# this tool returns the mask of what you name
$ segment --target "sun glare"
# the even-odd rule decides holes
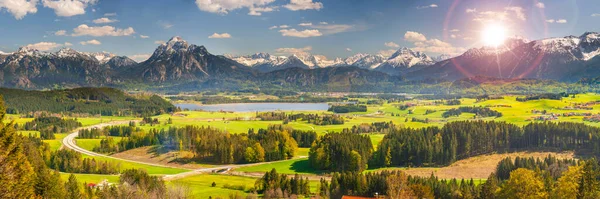
[[[490,24],[484,28],[481,34],[481,41],[487,46],[497,47],[502,44],[503,44],[506,38],[506,29],[504,26],[497,24]]]

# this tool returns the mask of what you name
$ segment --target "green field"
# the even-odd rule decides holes
[[[248,194],[244,191],[225,188],[224,189],[224,185],[228,184],[229,185],[239,186],[240,185],[245,187],[245,191],[253,187],[257,179],[255,178],[238,176],[228,175],[206,174],[202,174],[176,180],[169,182],[169,184],[182,187],[191,190],[191,193],[194,198],[210,198],[208,197],[216,198],[214,197],[228,198],[232,194],[238,193],[239,194],[244,195]],[[310,184],[311,192],[316,192],[319,181],[311,181]],[[215,181],[216,186],[212,188],[211,184]]]
[[[98,138],[100,139],[76,139],[77,146],[90,151],[93,151],[93,149],[100,146],[100,141],[101,143],[102,138]],[[115,137],[113,136],[114,141],[117,142],[121,140],[123,138],[121,137]]]
[[[380,105],[369,105],[367,112],[343,114],[346,118],[345,124],[321,126],[308,123],[304,121],[289,122],[289,125],[296,129],[313,130],[321,135],[327,132],[338,132],[345,128],[350,128],[355,125],[376,122],[392,122],[403,127],[417,128],[429,126],[441,126],[448,122],[466,120],[489,120],[504,121],[520,125],[524,125],[532,122],[531,118],[542,115],[533,113],[532,110],[545,110],[549,113],[586,113],[599,114],[600,105],[594,105],[592,110],[568,110],[564,108],[577,103],[594,102],[600,100],[600,95],[594,94],[581,94],[573,98],[568,97],[561,100],[535,100],[524,102],[515,101],[518,96],[506,96],[500,99],[488,100],[479,102],[474,99],[460,99],[461,105],[450,106],[437,103],[433,100],[410,100],[398,103],[387,103]],[[159,128],[180,127],[188,125],[209,126],[233,133],[246,133],[251,128],[257,129],[266,127],[272,124],[281,124],[283,121],[260,121],[252,120],[256,113],[229,113],[217,112],[183,111],[173,115],[165,114],[154,117],[159,119],[160,124],[152,126],[148,125],[138,126],[146,131],[153,128]],[[233,193],[239,193],[244,195],[248,192],[222,187],[226,184],[235,185],[245,185],[246,190],[253,186],[257,178],[237,176],[203,174],[180,179],[167,183],[174,185],[186,187],[190,189],[194,197],[198,198],[219,197],[228,197]],[[300,158],[239,168],[234,171],[251,173],[255,175],[269,171],[274,168],[280,173],[293,174],[316,175],[321,173],[310,167],[307,156],[310,148],[299,148],[295,156]],[[457,108],[463,106],[488,106],[492,109],[502,113],[503,117],[474,118],[474,114],[464,113],[457,117],[443,118],[442,114],[448,109]],[[98,160],[116,162],[120,163],[122,169],[135,168],[143,168],[153,175],[163,175],[180,173],[190,170],[165,167],[150,166],[101,157],[93,157]],[[118,176],[110,175],[76,174],[80,182],[98,182],[104,179],[114,182],[118,181]],[[101,118],[77,118],[86,126],[112,121],[136,119],[131,117],[103,117]],[[85,149],[90,150],[99,145],[101,139],[77,139],[77,144]],[[600,126],[600,123],[584,122],[582,116],[564,117],[560,116],[556,121],[582,122],[595,126]],[[60,148],[62,139],[67,134],[56,134],[56,140],[45,140],[53,150]],[[372,143],[375,149],[383,138],[385,134],[377,133],[368,133]],[[18,123],[23,123],[31,120],[31,118],[19,118],[15,115],[9,115]],[[397,106],[409,103],[417,105],[401,111]],[[32,131],[22,131],[21,134],[38,136],[40,132]],[[303,111],[303,113],[332,114],[322,111]],[[411,122],[412,118],[423,120],[427,119],[429,123]],[[475,179],[476,184],[482,183],[486,179]],[[170,117],[173,121],[172,125],[165,123]],[[311,182],[311,188],[316,189],[316,182]],[[241,118],[247,121],[234,121],[233,118]],[[370,169],[364,172],[378,171],[383,169]],[[64,179],[68,178],[68,174],[61,174]],[[216,187],[210,187],[212,182],[217,183]],[[408,168],[392,168],[401,170]],[[496,107],[502,105],[508,107]]]

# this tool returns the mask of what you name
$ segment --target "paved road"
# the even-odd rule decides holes
[[[98,153],[84,149],[76,145],[75,138],[78,136],[79,130],[83,129],[102,128],[107,126],[127,124],[131,121],[117,121],[115,122],[104,123],[83,128],[78,129],[72,133],[68,135],[62,140],[63,147],[65,147],[90,156],[95,156],[108,158],[140,164],[161,167],[184,169],[184,168],[144,162],[125,159],[110,156]],[[219,172],[226,172],[231,170],[237,168],[266,164],[273,163],[281,161],[275,161],[271,162],[265,162],[249,164],[226,165],[215,167],[198,169],[176,174],[162,176],[164,180],[174,180],[186,177],[200,174],[204,173]],[[305,158],[308,156],[301,156],[295,158]]]

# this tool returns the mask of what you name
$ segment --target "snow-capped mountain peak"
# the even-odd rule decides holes
[[[435,61],[424,53],[416,51],[403,47],[404,48],[401,48],[392,55],[385,63],[395,68],[396,67],[404,67],[409,68],[416,65],[431,65],[435,63]]]
[[[161,54],[168,53],[170,54],[183,49],[187,49],[189,46],[189,44],[179,36],[174,36],[169,40],[165,43],[161,44],[155,51],[154,54]]]

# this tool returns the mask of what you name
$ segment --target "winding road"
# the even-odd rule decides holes
[[[99,124],[87,127],[77,129],[72,133],[66,136],[62,141],[63,147],[65,147],[86,155],[96,157],[101,157],[113,159],[123,161],[146,165],[160,167],[174,168],[181,169],[187,169],[185,168],[163,165],[131,160],[114,157],[107,155],[101,154],[81,148],[82,147],[77,146],[75,139],[78,135],[79,131],[83,129],[102,128],[107,126],[127,124],[132,121],[114,121],[116,122],[111,122]],[[174,180],[190,176],[206,173],[218,172],[220,173],[227,172],[233,169],[237,168],[246,167],[279,162],[288,160],[280,160],[282,161],[262,162],[259,163],[245,164],[225,165],[216,167],[197,169],[188,171],[176,174],[168,175],[164,175],[163,178],[166,181]],[[300,156],[293,159],[305,158],[308,156]]]

